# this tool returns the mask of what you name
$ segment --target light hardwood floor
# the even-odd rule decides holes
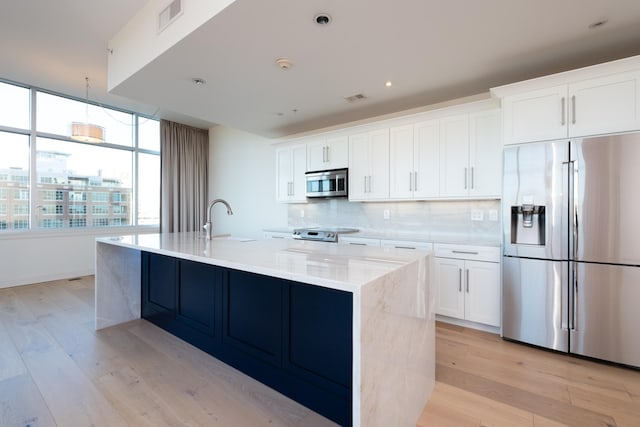
[[[0,289],[0,427],[81,426],[324,426],[332,423],[145,321],[136,321],[97,332],[93,330],[94,300],[93,277],[83,277],[77,280],[64,280],[5,289]],[[418,422],[418,426],[640,426],[640,372],[600,364],[538,350],[504,341],[494,335],[439,323],[437,329],[437,382],[435,391]]]

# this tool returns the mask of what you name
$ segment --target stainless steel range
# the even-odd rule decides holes
[[[339,235],[353,233],[360,231],[358,229],[350,228],[319,228],[305,228],[295,229],[293,233],[295,239],[329,242],[338,243]]]

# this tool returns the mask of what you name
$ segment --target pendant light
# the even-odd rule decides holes
[[[85,76],[86,84],[86,101],[85,105],[86,109],[85,114],[86,114],[84,123],[80,122],[72,122],[71,139],[84,142],[96,143],[100,143],[104,142],[105,130],[103,127],[89,123],[88,119],[89,113],[88,114],[89,106],[88,98],[89,84],[89,78]]]

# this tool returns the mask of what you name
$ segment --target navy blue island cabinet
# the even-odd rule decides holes
[[[352,333],[353,295],[348,292],[147,252],[142,252],[142,317],[252,377],[341,425],[350,426],[352,422],[352,377],[353,355]]]

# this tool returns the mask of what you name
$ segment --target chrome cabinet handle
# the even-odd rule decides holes
[[[462,292],[462,270],[460,267],[459,272],[459,292]]]
[[[394,248],[403,249],[408,249],[415,250],[416,248],[417,247],[405,246],[394,246]]]
[[[466,269],[466,292],[469,293],[469,269]]]
[[[576,122],[576,99],[575,95],[573,96],[572,97],[572,124],[575,124]]]
[[[471,167],[471,189],[474,189],[475,188],[474,183],[474,167]]]
[[[365,246],[367,245],[364,243],[353,242],[349,242],[349,245]]]
[[[326,161],[327,163],[330,162],[330,146],[326,146],[325,149],[326,147]]]
[[[414,172],[414,191],[418,191],[418,171]]]
[[[464,188],[466,191],[468,187],[467,183],[468,175],[468,168],[465,167],[464,170]]]
[[[479,253],[480,252],[474,251],[467,251],[455,250],[450,251],[453,253],[461,254],[478,255]]]
[[[564,126],[565,126],[566,122],[565,118],[566,112],[565,101],[565,97],[562,97],[561,100],[561,125]]]

